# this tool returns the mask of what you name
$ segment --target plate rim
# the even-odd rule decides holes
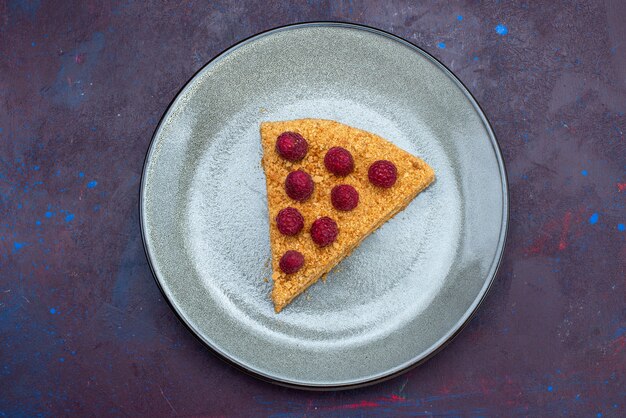
[[[390,380],[423,364],[447,347],[467,326],[483,303],[493,284],[501,266],[506,247],[510,215],[510,200],[508,176],[502,152],[494,131],[483,109],[467,87],[445,64],[422,48],[399,36],[379,28],[350,22],[317,20],[294,23],[270,28],[247,37],[230,45],[215,55],[195,72],[191,76],[178,90],[167,106],[153,132],[143,161],[139,193],[138,206],[141,237],[144,251],[151,274],[164,299],[182,324],[208,351],[221,360],[250,376],[266,382],[290,388],[317,391],[356,389]],[[303,27],[336,27],[360,30],[380,35],[409,47],[415,53],[420,54],[442,70],[462,91],[477,111],[487,131],[496,158],[502,181],[503,207],[502,224],[495,256],[484,284],[475,300],[458,322],[451,327],[449,332],[431,346],[423,357],[411,360],[401,369],[369,379],[356,380],[352,383],[328,384],[310,384],[287,380],[265,374],[247,367],[222,353],[202,338],[179,311],[166,293],[157,275],[146,237],[144,198],[147,175],[147,165],[153,152],[156,137],[175,102],[198,75],[210,65],[227,56],[230,52],[247,43],[275,32]]]

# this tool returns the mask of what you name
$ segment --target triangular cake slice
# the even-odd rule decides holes
[[[277,313],[289,303],[346,257],[366,237],[408,205],[411,201],[435,179],[434,171],[428,164],[377,135],[330,120],[301,119],[288,121],[262,123],[260,128],[263,151],[262,164],[266,177],[272,261],[273,281],[272,299]],[[326,152],[335,147],[340,147],[350,152],[353,162],[353,170],[347,175],[339,169],[339,175],[331,173],[325,161]],[[313,183],[313,193],[304,199],[291,189],[291,198],[286,189],[286,179],[289,174],[298,170],[308,174]],[[351,210],[338,210],[331,197],[331,191],[338,185],[350,185],[358,194],[358,204]],[[381,159],[392,163],[396,169],[396,183],[377,185],[373,183],[370,166]],[[332,243],[323,242],[324,246],[317,245],[313,238],[328,239],[328,233],[321,228],[311,231],[313,223],[322,216],[333,219],[338,231]],[[289,236],[282,233],[277,224],[277,216],[284,208],[294,208],[301,214],[299,230],[293,235],[294,217],[281,224],[291,228]],[[288,274],[281,267],[281,258],[289,251],[291,260],[285,260]],[[349,207],[355,206],[349,192],[341,201]],[[286,133],[285,148],[276,147],[278,139]],[[301,143],[293,145],[293,138],[306,141],[303,152]],[[388,181],[384,177],[390,171],[382,166],[383,182]],[[293,256],[295,250],[301,255]],[[346,160],[338,158],[339,163]],[[289,272],[295,267],[297,271]]]

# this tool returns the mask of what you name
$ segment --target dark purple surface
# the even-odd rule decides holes
[[[277,416],[358,415],[522,415],[625,416],[626,315],[625,311],[626,217],[626,4],[622,2],[464,2],[446,5],[373,2],[259,2],[254,5],[234,0],[209,4],[202,2],[42,2],[36,0],[0,2],[0,415],[272,415]],[[469,327],[441,353],[421,367],[385,383],[347,392],[315,393],[282,388],[253,379],[216,359],[183,327],[163,299],[152,278],[141,244],[137,210],[139,182],[144,156],[157,122],[180,87],[210,58],[237,41],[271,27],[306,20],[343,20],[375,26],[410,40],[435,55],[459,76],[483,107],[496,132],[510,173],[511,225],[504,260],[493,289]]]

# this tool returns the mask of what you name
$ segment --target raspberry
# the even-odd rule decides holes
[[[281,157],[289,161],[294,162],[302,160],[305,156],[308,150],[308,143],[300,134],[293,132],[284,132],[278,136],[276,143],[276,150]]]
[[[397,179],[397,171],[396,167],[392,162],[385,160],[379,160],[370,165],[368,172],[368,176],[369,180],[373,185],[384,188],[388,188],[392,187],[395,183]]]
[[[311,176],[307,173],[301,170],[290,172],[285,181],[285,189],[288,196],[297,201],[305,201],[311,196],[314,186]]]
[[[323,217],[314,221],[311,227],[310,231],[311,237],[316,244],[321,247],[324,247],[333,243],[338,235],[338,227],[335,221],[328,217]]]
[[[279,265],[280,269],[286,274],[292,274],[300,270],[304,263],[304,256],[300,252],[293,250],[287,250],[283,255],[280,260]]]
[[[332,147],[326,154],[324,158],[324,163],[328,171],[339,176],[346,176],[354,170],[354,161],[350,152],[342,147]]]
[[[276,222],[278,229],[283,235],[292,236],[297,234],[303,229],[304,223],[304,219],[300,212],[296,208],[288,207],[281,210],[276,217]]]
[[[345,184],[343,184],[334,187],[331,191],[331,201],[333,205],[337,210],[344,211],[350,211],[354,209],[358,205],[359,199],[359,194],[353,186]]]

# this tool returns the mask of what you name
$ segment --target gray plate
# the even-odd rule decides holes
[[[425,52],[390,34],[360,26],[331,23],[312,23],[285,27],[260,34],[227,50],[197,73],[174,100],[155,133],[144,167],[141,195],[141,219],[145,248],[158,284],[180,318],[207,345],[229,361],[258,376],[285,384],[319,388],[340,387],[369,383],[399,373],[431,356],[459,331],[479,305],[494,277],[503,249],[508,217],[508,198],[504,167],[493,133],[476,102],[452,73]],[[402,212],[363,242],[324,283],[317,283],[282,312],[275,315],[270,298],[271,276],[265,184],[261,165],[259,122],[303,118],[328,118],[381,135],[428,162],[436,171],[437,181]]]

